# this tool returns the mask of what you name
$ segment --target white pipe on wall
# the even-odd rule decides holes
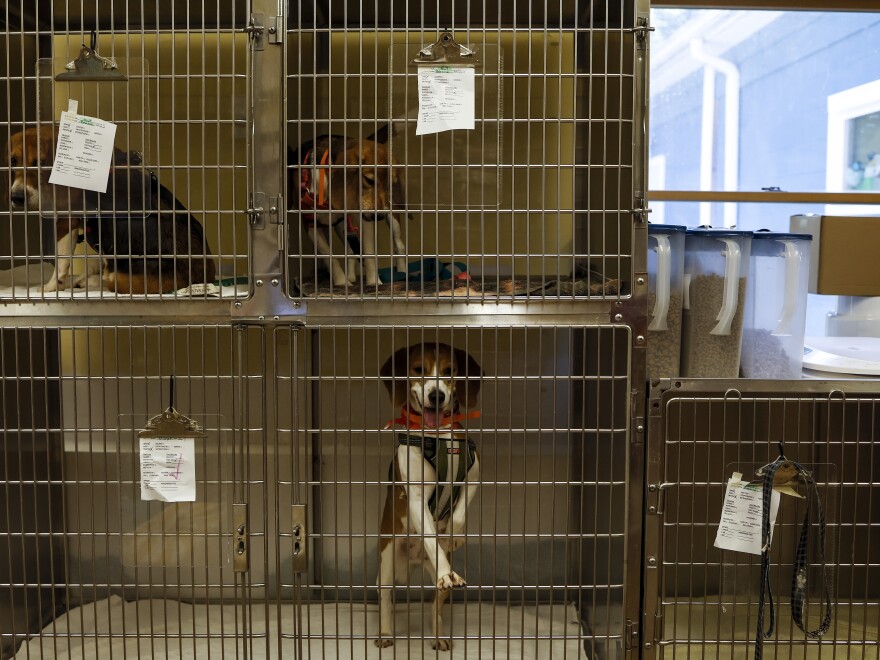
[[[704,77],[703,142],[701,149],[701,186],[707,170],[711,185],[711,159],[708,168],[704,164],[707,116],[706,91],[709,69],[713,72],[711,85],[712,101],[709,110],[708,122],[712,124],[710,139],[714,139],[714,71],[721,72],[725,77],[724,154],[723,183],[725,191],[736,191],[738,187],[739,141],[739,120],[741,76],[738,67],[731,61],[706,53],[701,38],[690,41],[690,50],[693,57],[705,65]],[[737,208],[735,203],[725,203],[724,208],[724,227],[735,227],[737,223]],[[710,143],[708,158],[712,159],[712,147]],[[701,225],[704,216],[701,207]]]

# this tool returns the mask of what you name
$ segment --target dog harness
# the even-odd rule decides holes
[[[480,411],[472,411],[463,414],[455,413],[443,419],[439,429],[426,429],[423,425],[421,417],[415,414],[405,406],[402,410],[401,416],[388,422],[384,429],[389,429],[402,426],[405,430],[416,430],[420,433],[397,433],[398,445],[421,447],[425,459],[434,469],[437,475],[437,483],[429,501],[429,509],[436,521],[449,515],[460,496],[469,471],[476,461],[476,443],[468,437],[455,437],[454,431],[462,429],[461,421],[480,417]],[[452,483],[452,495],[438,512],[438,495],[441,485]],[[450,456],[459,456],[455,475],[450,474]],[[389,480],[394,481],[394,465],[393,460],[389,470]]]
[[[798,463],[786,458],[780,445],[780,455],[777,460],[759,469],[757,475],[763,478],[762,497],[762,554],[754,660],[761,660],[763,653],[763,640],[772,636],[775,623],[775,616],[770,577],[770,505],[774,479],[779,475],[791,474],[791,478],[798,478],[806,484],[805,512],[794,559],[791,592],[791,604],[792,618],[797,627],[811,639],[821,638],[829,629],[832,617],[832,610],[825,559],[825,544],[826,522],[816,483],[810,472]],[[807,589],[809,566],[808,556],[811,506],[814,499],[816,505],[818,529],[817,553],[822,576],[825,611],[821,625],[816,630],[806,630],[805,615],[808,599]],[[765,592],[769,607],[769,628],[764,630]]]
[[[302,221],[307,229],[314,229],[316,225],[316,214],[309,211],[331,211],[326,194],[331,148],[327,147],[323,152],[319,162],[315,148],[306,149],[300,176],[300,205]],[[359,229],[355,221],[356,215],[349,214],[330,222],[334,226],[345,220],[345,234],[347,243],[356,254],[361,254]],[[313,183],[317,183],[317,190],[312,189]]]

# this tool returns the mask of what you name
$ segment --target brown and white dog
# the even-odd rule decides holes
[[[392,483],[388,489],[380,527],[380,561],[378,581],[380,604],[380,631],[375,643],[379,648],[393,645],[392,592],[395,582],[407,579],[413,566],[419,564],[431,575],[437,589],[433,603],[433,649],[447,651],[452,646],[449,638],[441,636],[441,609],[452,588],[466,585],[465,581],[451,568],[451,553],[463,544],[467,510],[476,493],[480,474],[479,454],[460,424],[461,420],[479,416],[478,412],[462,413],[459,408],[472,408],[477,402],[482,371],[476,361],[464,351],[445,344],[428,342],[397,350],[385,363],[380,373],[394,405],[403,407],[402,414],[385,428],[396,428],[397,448],[390,472]]]
[[[140,154],[115,149],[106,194],[53,185],[49,181],[57,137],[57,127],[46,125],[39,128],[28,128],[11,136],[5,158],[10,174],[9,199],[12,210],[23,210],[51,214],[56,217],[56,269],[43,291],[85,286],[103,287],[120,293],[162,293],[215,279],[215,266],[202,226],[152,173],[144,174]],[[76,242],[84,242],[101,257],[85,258],[86,271],[74,277],[70,276]]]
[[[349,139],[343,136],[323,135],[301,145],[297,151],[289,153],[290,177],[289,186],[291,197],[298,199],[303,223],[318,253],[325,258],[334,286],[347,286],[356,282],[356,254],[360,253],[364,283],[368,286],[378,285],[378,269],[376,243],[376,225],[379,220],[387,221],[391,234],[393,254],[403,255],[406,251],[398,215],[405,205],[403,191],[405,183],[402,168],[390,153],[386,144],[370,139]],[[333,256],[331,226],[343,242],[342,262]],[[406,271],[406,259],[401,255],[394,260],[398,270]]]

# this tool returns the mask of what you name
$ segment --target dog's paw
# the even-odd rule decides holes
[[[386,637],[382,637],[374,640],[375,646],[379,648],[386,648],[392,646],[394,642],[394,640],[390,638]]]
[[[453,571],[441,577],[440,578],[437,583],[437,588],[441,590],[446,590],[458,587],[462,587],[466,585],[466,581]]]
[[[440,638],[435,640],[431,642],[432,649],[445,652],[451,650],[451,641],[447,639]]]

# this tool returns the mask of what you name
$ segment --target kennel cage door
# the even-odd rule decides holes
[[[478,61],[468,66],[474,69],[474,126],[472,130],[458,129],[419,136],[416,132],[420,98],[419,68],[433,66],[429,61],[413,65],[414,56],[425,50],[425,45],[417,46],[407,43],[392,45],[390,49],[390,68],[389,101],[392,127],[389,138],[390,151],[404,166],[406,173],[405,197],[408,209],[447,210],[497,209],[502,198],[501,155],[502,79],[501,75],[503,50],[499,44],[483,43],[465,45]],[[456,62],[448,65],[450,69],[467,66]]]

